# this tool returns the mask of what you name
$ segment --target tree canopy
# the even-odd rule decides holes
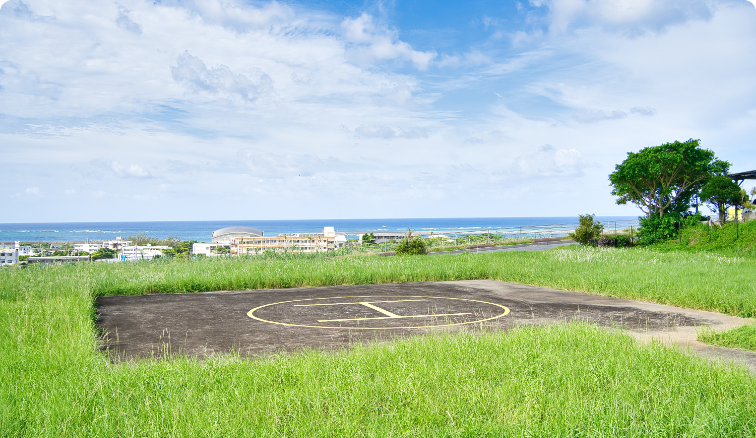
[[[685,211],[689,208],[691,197],[698,192],[713,175],[722,175],[727,173],[730,163],[716,159],[713,151],[700,147],[700,140],[690,139],[684,142],[674,142],[645,148],[636,153],[630,152],[623,162],[615,166],[615,170],[609,177],[613,189],[612,194],[618,197],[617,204],[635,203],[647,216],[657,215],[662,217],[666,211],[679,212]]]
[[[710,206],[711,210],[718,213],[719,217],[720,223],[725,223],[727,217],[726,212],[728,206],[737,206],[741,205],[743,201],[740,186],[727,176],[714,176],[706,183],[701,191],[700,198]]]

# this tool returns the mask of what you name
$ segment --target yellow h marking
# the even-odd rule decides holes
[[[415,315],[401,316],[374,305],[372,303],[393,302],[418,301],[425,301],[425,299],[409,299],[407,300],[389,300],[383,301],[361,302],[337,303],[316,304],[302,305],[293,305],[300,307],[318,306],[339,305],[350,305],[359,304],[379,312],[388,316],[382,317],[358,318],[335,319],[327,320],[318,320],[318,322],[358,321],[365,320],[391,319],[414,318],[424,317],[445,316],[469,315],[472,313],[429,314],[431,315]]]

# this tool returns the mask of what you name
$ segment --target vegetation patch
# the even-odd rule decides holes
[[[334,354],[314,352],[247,360],[231,355],[200,361],[185,357],[109,365],[89,343],[62,345],[74,331],[91,340],[86,331],[54,329],[38,337],[56,343],[52,351],[38,348],[24,356],[3,354],[2,421],[3,434],[13,436],[301,436],[568,436],[591,434],[606,436],[754,436],[756,425],[756,381],[744,371],[717,365],[659,345],[640,346],[628,336],[609,333],[592,326],[574,324],[541,328],[519,328],[508,333],[437,335],[354,349]],[[7,353],[16,345],[4,342],[1,347]]]
[[[511,252],[435,257],[241,258],[168,259],[119,264],[91,263],[0,270],[0,405],[0,427],[4,436],[119,436],[126,435],[197,436],[333,436],[338,435],[401,436],[666,435],[753,436],[756,429],[756,380],[745,371],[712,364],[657,345],[641,347],[628,337],[581,325],[518,329],[508,334],[441,335],[355,349],[337,354],[312,352],[246,361],[232,354],[199,361],[185,357],[113,364],[99,351],[93,304],[94,296],[488,278],[715,310],[742,316],[756,316],[756,291],[752,277],[755,259],[700,252],[574,247],[542,252]]]
[[[756,220],[743,223],[728,222],[722,226],[705,223],[698,223],[683,229],[679,237],[650,247],[657,251],[692,252],[706,252],[751,259],[756,259]],[[747,282],[752,283],[756,282],[753,278]]]
[[[699,340],[706,343],[729,348],[734,348],[753,351],[756,351],[756,324],[752,325],[747,325],[743,326],[723,332],[717,333],[710,329],[703,330],[699,335]]]

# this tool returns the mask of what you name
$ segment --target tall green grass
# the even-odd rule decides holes
[[[711,329],[704,328],[697,338],[703,342],[724,347],[756,351],[756,324],[749,324],[733,329],[718,333]]]
[[[201,362],[185,358],[109,365],[89,347],[85,356],[55,358],[41,351],[23,360],[3,359],[2,430],[4,436],[291,436],[295,437],[370,436],[752,436],[756,435],[756,381],[744,371],[718,366],[658,345],[641,347],[628,336],[608,333],[585,324],[540,328],[520,328],[507,333],[437,335],[331,353],[312,352],[244,361],[235,356],[216,357]]]
[[[753,436],[756,429],[756,381],[744,371],[711,364],[659,345],[640,347],[628,337],[583,325],[518,329],[508,334],[440,335],[354,349],[334,354],[313,352],[247,360],[231,355],[201,361],[179,358],[113,364],[99,351],[92,300],[99,295],[185,292],[210,290],[490,278],[712,309],[749,316],[756,312],[756,295],[751,280],[755,260],[709,254],[574,248],[542,253],[501,253],[453,256],[390,258],[368,257],[275,260],[221,259],[57,266],[0,270],[0,419],[0,436],[631,436]]]
[[[655,250],[670,251],[692,251],[697,252],[704,251],[715,252],[720,254],[741,257],[756,258],[756,220],[738,224],[730,222],[721,227],[704,224],[697,224],[682,230],[678,239],[672,239],[668,241],[654,246]]]
[[[18,298],[62,296],[83,292],[95,295],[118,295],[317,286],[480,279],[493,279],[593,293],[715,311],[746,317],[756,317],[756,282],[752,279],[756,268],[756,260],[701,252],[663,252],[639,249],[607,249],[584,247],[574,247],[545,252],[509,252],[433,257],[351,257],[328,259],[284,259],[266,260],[238,258],[216,258],[111,264],[87,264],[0,270],[0,298],[14,300]]]

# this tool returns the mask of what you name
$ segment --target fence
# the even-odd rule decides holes
[[[579,227],[579,223],[570,223],[553,224],[541,225],[529,225],[483,229],[467,229],[422,231],[413,231],[413,235],[418,235],[428,239],[441,236],[454,241],[459,245],[465,245],[493,242],[502,239],[524,239],[531,240],[540,238],[559,237],[565,237]],[[639,226],[637,218],[628,220],[618,220],[602,221],[605,234],[635,231]],[[404,237],[404,233],[373,232],[374,236],[378,242],[378,247],[389,251],[392,245],[387,242],[399,240]],[[350,238],[348,252],[359,252],[369,250],[375,251],[375,248],[368,249],[358,245],[353,245],[354,240]],[[368,232],[356,232],[352,233],[338,233],[348,236],[354,236],[359,237]]]

